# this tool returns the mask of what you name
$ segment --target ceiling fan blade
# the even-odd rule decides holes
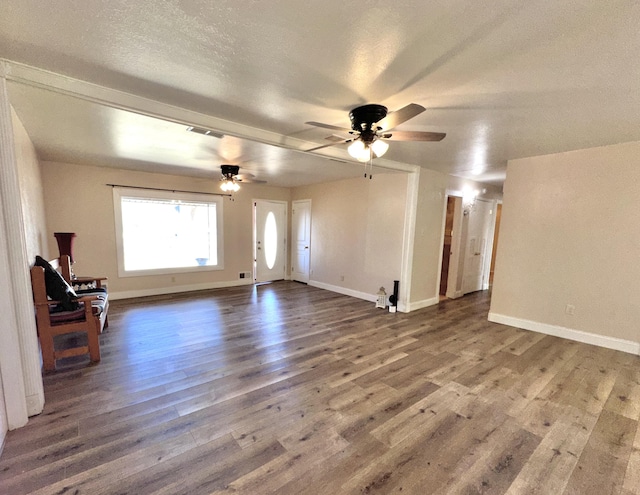
[[[383,131],[391,129],[416,116],[425,111],[426,109],[420,105],[412,103],[400,109],[389,114],[384,118],[375,124],[377,128],[380,127]]]
[[[240,182],[246,183],[263,184],[268,182],[265,180],[256,179],[250,178],[241,178],[243,179],[238,178],[237,180]]]
[[[325,139],[330,141],[337,142],[347,142],[345,141],[352,139],[347,137],[338,135],[337,134],[333,134],[333,135],[326,137]]]
[[[396,131],[391,133],[380,136],[384,139],[395,141],[441,141],[446,135],[446,133],[429,132],[411,131]]]
[[[310,121],[304,123],[310,125],[327,129],[340,131],[348,133],[351,132],[351,129],[322,123],[317,122]]]
[[[354,139],[349,139],[337,141],[333,142],[329,144],[319,146],[311,149],[305,150],[305,152],[309,152],[314,151],[325,148],[337,145],[349,143],[355,140],[357,138],[352,138]]]
[[[250,173],[243,173],[239,174],[235,175],[237,176],[234,176],[240,180],[250,180],[255,178],[255,175],[254,175]]]

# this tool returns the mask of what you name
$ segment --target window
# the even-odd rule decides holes
[[[122,188],[114,187],[114,202],[119,271],[119,276],[130,276],[218,269],[223,269],[222,242],[222,198],[209,195]]]

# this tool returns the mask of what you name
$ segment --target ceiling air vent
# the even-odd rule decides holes
[[[193,126],[189,126],[188,128],[187,126],[187,131],[192,132],[199,134],[215,137],[220,139],[220,138],[224,137],[224,134],[208,129]]]

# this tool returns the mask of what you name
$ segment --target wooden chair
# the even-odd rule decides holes
[[[59,259],[48,262],[55,268],[58,269],[66,282],[73,287],[74,286],[90,285],[95,287],[98,291],[105,290],[104,297],[102,297],[102,306],[99,314],[100,322],[100,333],[103,329],[108,327],[108,299],[104,282],[109,279],[106,277],[76,277],[72,276],[71,263],[71,258],[67,255],[62,255]],[[92,289],[76,290],[79,296],[85,295],[92,296]]]
[[[74,311],[50,312],[60,302],[47,299],[44,271],[43,267],[35,266],[31,268],[31,278],[36,314],[36,320],[44,367],[47,372],[55,370],[57,359],[88,354],[92,362],[100,362],[100,355],[99,334],[101,330],[101,323],[98,315],[94,315],[92,302],[97,296],[87,296],[79,298],[80,309]],[[54,337],[78,332],[87,333],[87,344],[60,350],[55,350]]]

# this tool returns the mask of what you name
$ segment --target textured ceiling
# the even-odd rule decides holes
[[[348,110],[365,103],[381,103],[393,110],[412,102],[428,107],[425,112],[399,127],[403,130],[447,132],[447,137],[439,143],[396,142],[378,164],[389,167],[415,165],[491,183],[502,182],[507,160],[640,139],[639,2],[629,1],[494,1],[490,5],[472,0],[367,2],[354,6],[343,1],[285,2],[177,0],[52,2],[4,0],[0,5],[0,58],[110,89],[105,96],[79,99],[72,84],[64,91],[48,89],[49,79],[10,78],[10,98],[43,159],[200,175],[224,162],[234,162],[274,184],[294,185],[359,175],[361,170],[339,146],[311,154],[298,151],[326,143],[327,131],[304,125],[310,120],[348,127]],[[223,132],[225,139],[186,135],[183,124],[194,112]],[[152,112],[121,103],[124,94],[163,104]],[[332,162],[325,157],[339,158],[350,163]]]

